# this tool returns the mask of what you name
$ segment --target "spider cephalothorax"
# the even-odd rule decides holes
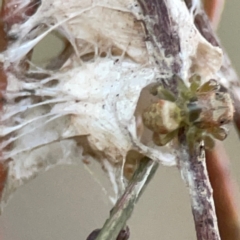
[[[221,140],[225,139],[227,135],[227,130],[220,126],[228,123],[232,120],[234,111],[232,101],[228,93],[220,91],[220,86],[216,80],[210,80],[202,85],[200,85],[201,80],[199,76],[194,76],[188,80],[192,83],[188,89],[182,80],[178,78],[179,88],[178,87],[179,92],[177,96],[176,96],[161,86],[154,87],[151,93],[159,98],[158,102],[152,104],[143,112],[142,117],[144,125],[149,129],[153,131],[153,140],[156,144],[161,146],[166,144],[170,141],[177,135],[180,128],[184,128],[186,132],[188,143],[193,146],[194,142],[198,142],[204,140],[206,147],[211,148],[214,144],[214,138]]]

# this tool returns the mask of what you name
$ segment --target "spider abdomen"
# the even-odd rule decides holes
[[[157,103],[152,104],[144,111],[142,116],[143,122],[146,127],[154,132],[161,134],[166,134],[175,130],[179,128],[182,118],[180,112],[181,112],[179,108],[176,104],[176,103],[160,99]]]

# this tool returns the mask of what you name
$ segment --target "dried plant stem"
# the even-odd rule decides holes
[[[11,29],[12,25],[23,22],[29,17],[34,14],[41,1],[35,0],[30,1],[28,5],[22,8],[18,0],[3,0],[2,5],[0,9],[0,53],[6,50],[9,43],[14,42],[8,34],[9,29]],[[0,112],[2,111],[4,99],[3,98],[3,93],[6,89],[7,85],[7,75],[3,67],[3,63],[0,63],[0,101],[1,99],[0,106]],[[8,161],[4,162],[0,162],[0,199],[7,180],[8,168]],[[24,69],[28,68],[28,64],[24,63],[20,66]],[[26,59],[32,57],[30,52],[26,57]],[[10,68],[7,70],[10,72],[14,69]],[[0,156],[3,154],[0,152]]]
[[[6,50],[6,49],[8,45],[8,40],[7,33],[5,30],[5,26],[8,22],[3,21],[4,18],[6,13],[5,14],[4,8],[4,4],[3,2],[0,16],[0,53]],[[6,73],[3,67],[3,65],[4,64],[0,63],[0,107],[0,114],[1,114],[3,107],[4,98],[3,97],[3,93],[5,90],[7,86],[7,78]],[[6,182],[8,172],[8,168],[6,163],[0,162],[0,199]],[[0,158],[2,154],[2,152],[1,151],[0,154]]]
[[[213,195],[216,208],[219,229],[222,240],[240,240],[240,202],[239,204],[240,195],[237,188],[236,183],[231,177],[229,166],[229,160],[222,143],[217,142],[214,149],[206,151],[206,155],[208,172],[211,173],[209,176],[212,186],[214,190]]]
[[[129,183],[125,191],[112,210],[111,210],[109,219],[105,223],[103,227],[96,240],[111,240],[116,239],[119,233],[124,227],[127,221],[130,217],[133,211],[136,202],[145,188],[147,184],[151,179],[154,175],[159,164],[147,158],[143,158],[140,164],[133,177]]]
[[[215,194],[214,198],[221,236],[221,240],[228,240],[239,239],[239,224],[236,220],[236,214],[239,218],[239,213],[235,203],[236,202],[235,195],[231,195],[232,189],[229,183],[233,181],[232,176],[228,173],[229,174],[224,173],[227,167],[227,158],[225,154],[221,154],[223,149],[219,149],[219,146],[212,151],[207,152],[208,172],[213,189]],[[204,5],[206,13],[201,9],[198,10],[198,14],[195,19],[195,24],[198,29],[202,34],[212,45],[216,46],[220,46],[220,43],[210,25],[209,18],[213,21],[217,16],[222,6],[223,0],[214,0],[208,1],[204,1]],[[227,54],[223,48],[224,54],[224,58],[223,65],[220,70],[220,74],[222,74],[229,82],[230,87],[229,92],[231,93],[234,100],[235,112],[234,120],[237,131],[240,133],[240,114],[239,79],[235,71],[232,66]],[[185,0],[190,8],[192,0]],[[224,196],[224,201],[220,196],[220,195]],[[216,179],[219,181],[216,184]],[[231,237],[235,234],[234,238]],[[226,221],[229,223],[226,225]],[[221,153],[217,152],[220,150]],[[208,18],[206,15],[207,12]]]
[[[223,12],[224,4],[224,0],[203,0],[204,8],[211,22],[214,29],[217,29],[217,27],[220,21],[222,12]]]
[[[191,198],[192,211],[194,219],[197,238],[199,240],[221,240],[218,228],[217,220],[214,203],[212,189],[209,179],[207,171],[205,153],[203,146],[199,146],[199,150],[190,151],[190,155],[189,153],[188,146],[182,142],[180,152],[179,167],[183,178],[186,184],[189,189],[189,193]]]

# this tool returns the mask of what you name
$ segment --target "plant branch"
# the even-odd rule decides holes
[[[209,179],[207,170],[204,146],[200,145],[195,149],[190,151],[184,135],[183,133],[180,137],[179,162],[179,168],[183,179],[188,188],[191,199],[191,203],[197,237],[198,240],[221,240],[219,233],[215,208],[213,197],[212,188]]]
[[[213,28],[216,29],[219,24],[221,17],[221,15],[223,11],[224,5],[224,0],[203,0],[204,8],[208,16],[211,21]]]
[[[143,158],[141,161],[139,166],[128,185],[125,191],[122,196],[117,202],[113,209],[111,210],[109,219],[105,223],[99,234],[95,240],[110,240],[117,239],[118,234],[125,226],[127,221],[130,217],[133,211],[135,204],[139,198],[148,183],[154,175],[159,164],[147,158]]]
[[[214,200],[216,207],[219,229],[222,240],[231,240],[240,238],[239,219],[239,210],[236,201],[236,193],[238,192],[236,188],[234,189],[233,179],[228,170],[228,158],[222,146],[218,144],[212,151],[207,151],[207,162],[208,172],[214,193]],[[223,60],[223,64],[219,72],[222,77],[229,81],[225,84],[231,86],[228,87],[234,101],[235,112],[234,119],[236,129],[240,134],[240,101],[239,90],[240,88],[239,79],[236,72],[233,68],[227,54],[223,49],[224,56]],[[198,13],[195,19],[195,25],[208,42],[215,46],[221,46],[220,42],[212,28],[210,23],[209,18],[213,20],[213,17],[210,13],[211,10],[213,15],[218,11],[222,1],[220,0],[213,0],[209,1],[205,1],[205,8],[207,11],[208,17],[203,9],[198,9]],[[191,0],[184,0],[189,8],[191,7]]]
[[[217,142],[215,146],[211,151],[207,150],[206,153],[207,165],[209,176],[212,186],[214,190],[213,194],[216,210],[217,215],[220,234],[222,240],[240,240],[240,207],[239,203],[236,199],[240,199],[240,195],[237,188],[236,184],[231,177],[229,166],[230,162],[224,148],[223,143]]]

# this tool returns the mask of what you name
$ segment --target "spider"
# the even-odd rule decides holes
[[[207,148],[212,148],[214,145],[214,139],[223,140],[227,137],[227,129],[221,126],[230,122],[233,118],[234,108],[230,95],[226,92],[220,91],[220,85],[216,80],[212,79],[201,85],[201,80],[200,76],[194,75],[188,80],[191,82],[189,89],[181,79],[177,77],[178,83],[178,88],[179,92],[177,96],[163,87],[161,86],[155,86],[151,91],[152,94],[158,97],[158,101],[156,103],[152,103],[147,109],[145,109],[142,115],[143,124],[153,132],[153,140],[155,144],[161,146],[165,145],[177,136],[179,129],[184,128],[186,132],[186,137],[190,148],[194,146],[194,143],[199,142],[203,140]]]

